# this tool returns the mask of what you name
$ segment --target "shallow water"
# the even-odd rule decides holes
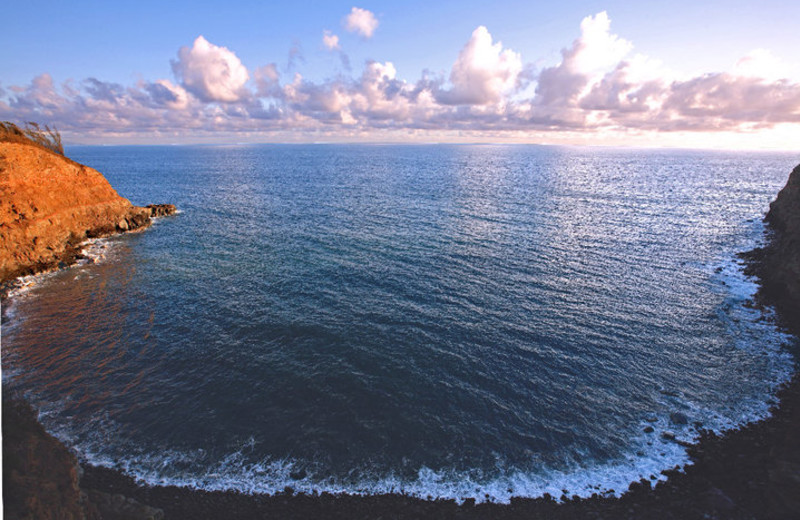
[[[659,436],[666,429],[689,441],[699,427],[722,430],[765,415],[776,385],[789,377],[793,342],[746,304],[755,286],[741,274],[734,253],[753,247],[763,234],[760,219],[796,161],[790,154],[620,150],[513,146],[273,146],[233,147],[84,147],[67,150],[71,157],[103,172],[122,195],[138,204],[172,202],[183,211],[177,216],[158,220],[151,230],[101,241],[92,250],[103,260],[54,274],[15,295],[3,329],[3,382],[24,392],[41,408],[43,423],[91,462],[121,468],[146,481],[255,492],[294,490],[363,493],[401,491],[427,497],[506,501],[511,497],[618,491],[687,460],[684,448]]]

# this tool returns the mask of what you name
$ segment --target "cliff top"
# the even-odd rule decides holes
[[[36,146],[60,155],[64,157],[64,150],[60,133],[54,128],[51,129],[48,125],[41,126],[34,122],[28,122],[23,129],[11,122],[5,121],[0,121],[0,142],[12,142]]]

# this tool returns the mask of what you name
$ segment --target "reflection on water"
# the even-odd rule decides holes
[[[17,298],[13,305],[25,307],[25,325],[13,320],[4,325],[4,336],[14,338],[11,347],[3,346],[4,366],[9,360],[16,366],[36,367],[36,391],[46,400],[59,402],[64,398],[63,389],[70,388],[68,399],[64,401],[65,414],[74,409],[101,411],[104,405],[113,400],[112,392],[129,392],[142,382],[153,369],[147,365],[132,365],[126,362],[128,358],[145,356],[154,343],[148,340],[152,330],[153,314],[146,295],[132,288],[131,283],[137,266],[129,261],[131,250],[127,241],[114,238],[112,259],[98,264],[69,269],[46,277],[46,282],[35,285]],[[126,321],[137,318],[142,312],[130,313],[130,305],[138,305],[151,316],[134,327],[126,326]],[[119,390],[103,389],[102,380],[115,380]],[[29,373],[19,376],[24,379],[35,377]],[[113,416],[114,408],[105,410]],[[147,403],[133,403],[135,407]]]

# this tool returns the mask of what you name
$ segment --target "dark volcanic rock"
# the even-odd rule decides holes
[[[103,520],[164,520],[164,514],[163,510],[142,504],[134,499],[126,497],[120,494],[114,494],[106,493],[95,490],[87,490],[88,499],[96,506],[100,513]]]
[[[148,506],[118,493],[112,494],[92,489],[81,489],[80,484],[82,470],[73,454],[55,438],[48,434],[37,421],[34,410],[25,401],[4,398],[2,403],[3,443],[3,517],[10,520],[22,519],[51,520],[161,520],[165,517],[162,510]]]
[[[688,424],[688,417],[684,414],[680,412],[675,412],[670,414],[670,420],[673,424],[680,425],[684,425]]]
[[[176,213],[177,209],[175,205],[171,204],[152,204],[146,206],[150,211],[150,217],[159,217],[171,215]]]
[[[785,186],[778,194],[776,198],[770,205],[770,209],[765,219],[778,231],[792,235],[796,240],[800,235],[800,164],[791,173]]]

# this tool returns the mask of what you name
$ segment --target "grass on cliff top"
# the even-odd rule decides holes
[[[64,150],[60,133],[55,128],[51,128],[47,125],[42,126],[34,122],[28,122],[23,129],[11,122],[5,121],[0,121],[0,141],[21,143],[26,144],[33,144],[47,149],[60,155],[64,156]]]

